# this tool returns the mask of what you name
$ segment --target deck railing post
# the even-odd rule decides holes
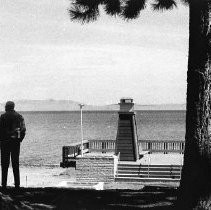
[[[102,142],[102,153],[105,153],[105,146],[106,142]]]
[[[151,154],[152,143],[150,142],[148,142],[148,149]]]
[[[149,177],[149,168],[151,160],[150,159],[150,153],[148,153],[148,179]]]
[[[63,164],[65,161],[65,155],[66,157],[65,151],[65,147],[63,147],[62,150],[62,158]]]
[[[79,104],[80,108],[81,116],[81,121],[80,119],[81,127],[80,125],[81,129],[81,157],[83,157],[83,122],[82,111],[84,104]]]

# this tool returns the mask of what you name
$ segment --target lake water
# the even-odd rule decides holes
[[[27,130],[26,136],[21,146],[21,164],[31,165],[38,164],[42,165],[51,164],[58,164],[61,162],[62,152],[62,146],[68,146],[70,143],[80,141],[80,112],[23,112],[22,114],[25,119]],[[137,111],[136,116],[138,135],[138,139],[167,140],[184,140],[185,132],[185,111]],[[100,111],[85,111],[83,114],[83,121],[84,139],[115,139],[116,137],[118,117],[118,112]]]

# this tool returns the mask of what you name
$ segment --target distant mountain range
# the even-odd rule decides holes
[[[48,100],[21,100],[15,101],[16,107],[14,108],[18,111],[76,111],[80,110],[79,105],[80,102],[77,102],[69,100],[56,100],[50,99]],[[135,104],[134,106],[134,110],[185,110],[186,106],[185,104],[171,104],[151,105],[145,105]],[[92,111],[96,110],[97,111],[117,111],[119,110],[119,106],[118,104],[104,105],[102,106],[86,105],[86,103],[82,110],[87,110]],[[5,104],[1,103],[0,104],[0,111],[4,111],[4,108]]]

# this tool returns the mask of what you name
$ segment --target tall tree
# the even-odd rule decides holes
[[[211,86],[211,4],[211,0],[180,0],[185,4],[189,5],[189,52],[187,78],[186,121],[186,130],[185,143],[184,162],[178,197],[178,201],[179,209],[211,209],[211,163],[210,120],[211,108],[210,110]],[[155,10],[166,10],[175,8],[179,0],[106,0],[73,0],[69,12],[71,19],[86,23],[97,20],[100,15],[99,10],[99,6],[102,6],[108,15],[115,16],[119,16],[126,20],[138,18],[141,10],[145,9],[147,3],[152,4],[152,8]]]

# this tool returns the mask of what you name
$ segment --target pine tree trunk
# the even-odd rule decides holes
[[[211,153],[210,130],[210,114],[211,112],[210,107],[211,85],[211,37],[211,0],[190,0],[189,39],[189,54],[187,80],[187,95],[186,128],[186,135],[185,139],[186,143],[184,157],[184,165],[182,170],[182,174],[178,199],[178,209],[211,209]]]

